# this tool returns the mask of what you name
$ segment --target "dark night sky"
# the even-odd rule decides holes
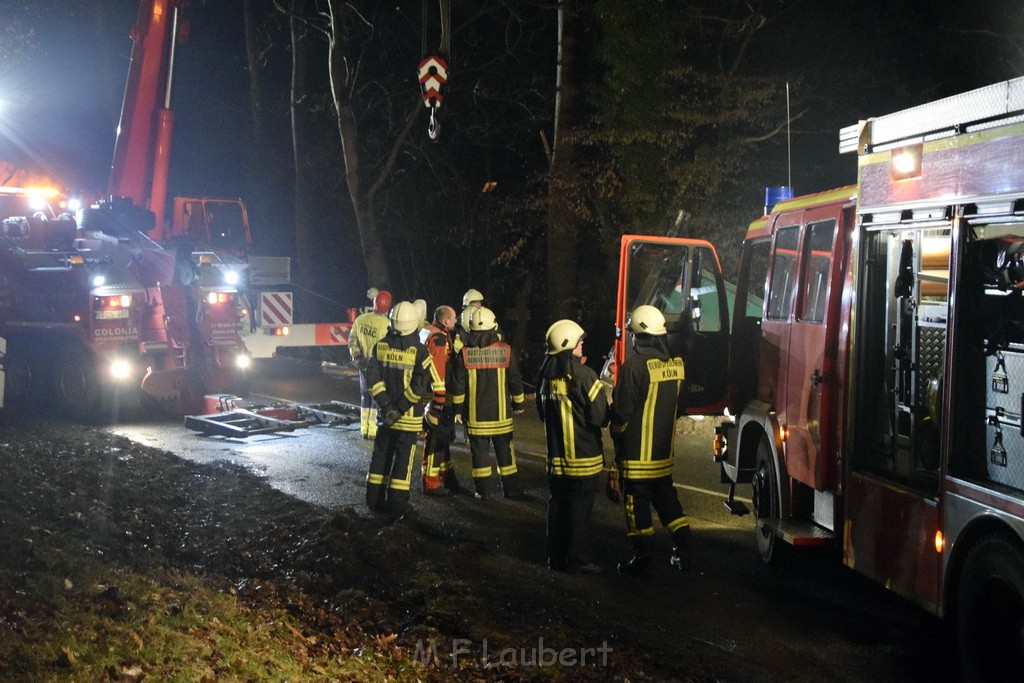
[[[990,49],[984,46],[1006,44],[992,32],[1024,32],[1024,26],[1007,25],[1008,18],[1020,20],[1019,3],[1008,0],[980,0],[964,3],[912,0],[808,0],[768,30],[779,71],[799,82],[803,73],[817,72],[795,96],[803,116],[794,126],[794,166],[800,167],[798,191],[812,191],[852,181],[854,165],[836,153],[838,127],[871,116],[1024,73],[1024,57],[1007,48]],[[132,0],[102,0],[75,4],[73,10],[46,11],[71,4],[52,0],[0,0],[2,21],[21,16],[35,30],[34,45],[24,63],[14,68],[0,64],[0,158],[33,159],[61,176],[69,186],[99,191],[105,187],[131,46],[128,33],[139,8]],[[242,138],[247,86],[241,30],[241,2],[194,0],[188,5],[192,38],[180,51],[175,95],[176,133],[171,192],[229,196],[242,194]],[[850,64],[877,64],[878,78],[886,80],[887,88],[872,88],[870,84],[849,84],[848,89],[862,87],[863,95],[840,107],[830,100],[831,80],[843,82]],[[226,101],[208,93],[228,94]],[[274,124],[288,128],[284,118]]]

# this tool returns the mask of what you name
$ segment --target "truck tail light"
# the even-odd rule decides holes
[[[108,310],[129,308],[131,306],[132,296],[128,294],[119,295],[95,297],[96,308]]]
[[[226,292],[210,292],[207,296],[207,304],[214,305],[230,303],[234,301],[234,294]]]

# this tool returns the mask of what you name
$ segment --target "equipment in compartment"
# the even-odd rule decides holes
[[[989,480],[1024,491],[1024,437],[1021,433],[1021,422],[1020,415],[993,410],[986,410],[986,444],[988,476]]]
[[[1024,402],[1024,345],[1011,344],[1004,348],[996,349],[994,353],[986,357],[986,408],[994,411],[998,410],[1020,416],[1022,412],[1022,402]]]

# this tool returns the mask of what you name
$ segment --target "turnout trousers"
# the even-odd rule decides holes
[[[599,474],[580,477],[548,475],[550,495],[547,512],[547,529],[546,546],[549,566],[554,569],[567,570],[592,563],[590,520],[595,498],[599,488]]]
[[[507,433],[491,436],[468,435],[472,459],[473,468],[472,472],[476,493],[483,497],[488,495],[488,481],[493,472],[489,456],[490,445],[493,441],[494,449],[502,484],[503,493],[507,497],[514,497],[523,494],[518,482],[517,466],[512,438],[512,431]]]
[[[623,494],[626,519],[627,534],[638,550],[645,551],[649,543],[644,542],[654,535],[651,507],[656,511],[662,524],[671,535],[676,548],[685,549],[689,548],[690,534],[689,523],[672,482],[671,475],[654,479],[623,479]]]
[[[360,370],[359,375],[360,407],[360,433],[364,439],[375,439],[377,432],[377,407],[374,398],[370,392],[365,373]]]
[[[451,438],[440,438],[434,430],[427,429],[424,441],[424,447],[422,465],[422,485],[425,492],[435,491],[443,487],[453,490],[457,489],[458,485],[450,451]]]
[[[377,432],[367,478],[366,499],[367,504],[372,510],[385,513],[392,519],[397,519],[404,515],[408,505],[414,460],[418,434],[380,426]]]

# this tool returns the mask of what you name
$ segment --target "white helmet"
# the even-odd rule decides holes
[[[474,311],[478,310],[474,307],[468,306],[462,310],[458,317],[458,321],[463,330],[470,331],[470,320]]]
[[[465,307],[470,306],[471,303],[476,302],[483,302],[484,296],[479,290],[474,289],[470,289],[464,294],[463,301],[463,306]]]
[[[664,315],[660,310],[653,306],[649,305],[642,305],[634,309],[629,318],[627,325],[627,329],[632,332],[640,334],[647,334],[655,336],[659,336],[667,334]]]
[[[585,338],[586,334],[582,327],[573,320],[563,319],[557,321],[550,326],[546,332],[547,354],[554,355],[563,351],[574,349],[581,340]]]
[[[473,331],[488,331],[496,329],[497,325],[495,314],[488,308],[482,307],[478,309],[471,309],[472,313],[470,317],[470,329]]]
[[[428,309],[427,302],[423,299],[417,299],[413,302],[419,315],[421,320],[427,320],[427,315]]]
[[[377,295],[379,291],[377,287],[370,287],[367,291],[367,299],[373,300]]]
[[[391,327],[401,335],[411,334],[417,330],[419,323],[421,319],[413,303],[406,301],[401,301],[391,309],[390,317],[391,321]]]

